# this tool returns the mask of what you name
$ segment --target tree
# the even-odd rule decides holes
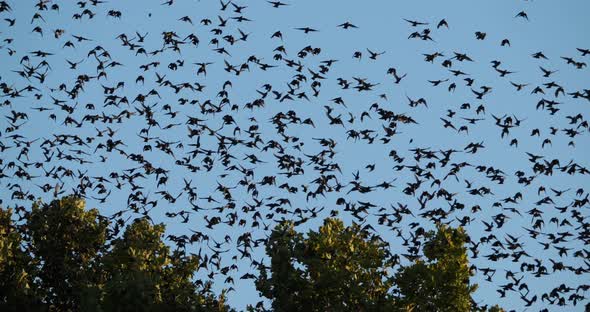
[[[504,308],[503,310],[500,306],[497,305],[493,305],[495,306],[490,307],[489,312],[504,312]]]
[[[436,232],[432,231],[426,234],[427,241],[424,246],[423,251],[426,260],[418,260],[413,264],[402,269],[395,277],[395,281],[401,295],[398,304],[410,310],[417,311],[471,311],[471,295],[478,286],[468,284],[471,274],[464,244],[467,240],[467,236],[462,228],[454,229],[441,225]]]
[[[393,301],[388,292],[392,284],[386,273],[386,269],[388,265],[386,244],[357,225],[345,227],[341,221],[336,219],[326,219],[318,232],[310,231],[307,238],[295,231],[293,222],[286,222],[278,226],[272,233],[266,247],[266,251],[271,260],[270,270],[261,267],[257,288],[263,296],[272,300],[272,308],[276,311],[371,311],[391,306]]]
[[[73,196],[68,196],[45,204],[39,202],[35,203],[28,219],[26,229],[31,241],[30,251],[37,261],[39,268],[38,276],[42,292],[42,300],[60,311],[81,310],[83,302],[96,302],[98,298],[92,299],[88,296],[98,296],[96,288],[100,285],[103,277],[100,267],[100,254],[104,252],[107,235],[108,221],[100,215],[97,209],[85,210],[85,202]]]
[[[162,240],[165,230],[164,224],[153,225],[145,218],[136,220],[128,226],[122,238],[115,240],[113,249],[105,259],[105,266],[109,276],[109,280],[106,284],[106,292],[104,306],[107,311],[136,311],[139,305],[146,311],[218,311],[225,310],[222,297],[218,302],[207,287],[200,291],[192,281],[195,273],[199,266],[199,260],[194,256],[187,256],[183,251],[177,250],[170,254],[170,248]]]
[[[195,280],[195,274],[199,266],[199,259],[186,255],[183,250],[170,251],[170,247],[163,242],[165,228],[163,224],[152,225],[147,219],[137,219],[127,227],[122,237],[113,238],[109,229],[110,222],[95,209],[86,210],[84,200],[73,196],[68,196],[48,203],[36,202],[25,219],[25,223],[18,226],[12,224],[12,210],[0,210],[0,310],[5,311],[172,311],[229,311],[223,296],[215,297],[210,288],[210,284]]]
[[[0,310],[5,311],[33,311],[35,306],[39,303],[36,299],[35,288],[32,277],[32,273],[34,269],[32,265],[32,257],[23,250],[21,235],[17,231],[11,220],[12,214],[12,210],[5,210],[0,207]]]
[[[454,229],[440,225],[436,231],[427,232],[423,252],[426,260],[418,260],[391,276],[394,262],[385,243],[356,224],[346,228],[341,221],[334,219],[326,219],[318,232],[310,231],[306,237],[295,231],[293,223],[286,222],[278,226],[272,233],[267,244],[266,251],[271,260],[270,267],[261,267],[257,287],[263,296],[271,300],[273,310],[278,311],[457,311],[471,311],[471,295],[477,286],[469,284],[470,271],[465,246],[467,236],[462,228]]]
[[[149,218],[138,218],[128,224],[120,237],[111,228],[111,222],[96,209],[87,210],[82,199],[70,195],[48,203],[36,202],[25,216],[14,222],[13,211],[0,208],[0,311],[230,311],[223,293],[217,297],[211,289],[211,283],[198,280],[196,274],[202,265],[200,256],[185,253],[184,248],[173,248],[164,242],[165,225],[153,223]],[[454,229],[443,225],[425,234],[424,257],[394,272],[399,256],[392,254],[386,242],[357,223],[347,227],[339,219],[327,218],[317,231],[310,230],[306,235],[295,231],[295,222],[285,221],[276,227],[266,242],[266,252],[270,259],[270,266],[260,265],[256,286],[261,295],[271,300],[273,311],[455,311],[486,310],[473,305],[471,295],[477,286],[469,284],[470,272],[465,245],[468,237],[462,228]],[[489,311],[503,311],[500,307],[494,306]],[[125,222],[117,222],[116,226],[124,226]]]

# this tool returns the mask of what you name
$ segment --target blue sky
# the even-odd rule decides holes
[[[587,130],[575,138],[575,149],[567,145],[570,140],[561,131],[552,137],[547,127],[568,128],[566,116],[589,115],[588,101],[559,96],[559,112],[552,116],[548,111],[534,109],[541,96],[530,94],[533,87],[554,80],[570,92],[588,88],[588,69],[576,69],[559,57],[566,56],[588,63],[575,48],[590,48],[587,13],[590,6],[588,1],[369,1],[288,1],[289,5],[275,10],[266,1],[238,2],[251,22],[240,23],[230,19],[224,32],[239,36],[238,28],[249,35],[247,41],[225,46],[231,55],[224,56],[212,51],[210,27],[198,23],[206,17],[218,24],[217,16],[236,17],[232,6],[220,13],[218,1],[175,1],[174,6],[163,6],[157,1],[111,1],[92,9],[98,14],[92,19],[72,20],[72,15],[83,10],[60,2],[60,11],[42,11],[45,21],[30,22],[35,10],[33,1],[9,1],[13,12],[0,14],[18,20],[13,28],[2,21],[1,38],[14,38],[14,43],[2,43],[0,81],[21,88],[30,82],[13,72],[22,68],[18,60],[28,52],[42,50],[55,54],[47,58],[51,66],[45,84],[30,80],[44,97],[37,101],[31,95],[10,100],[13,105],[0,107],[2,115],[9,115],[11,110],[27,112],[30,120],[17,131],[28,139],[51,138],[53,134],[65,133],[93,137],[108,126],[117,131],[115,136],[126,144],[125,150],[141,154],[153,164],[170,170],[166,188],[172,195],[180,194],[184,179],[192,180],[202,198],[210,195],[222,201],[216,183],[233,186],[243,177],[235,172],[227,172],[217,158],[212,171],[191,173],[174,164],[197,140],[186,138],[186,116],[204,117],[211,128],[221,128],[223,115],[232,113],[245,138],[245,130],[255,122],[263,139],[281,141],[269,119],[279,112],[295,111],[300,118],[312,118],[316,126],[290,125],[286,133],[300,137],[301,151],[296,150],[293,143],[283,143],[289,153],[305,160],[305,174],[291,178],[277,177],[277,184],[310,185],[319,175],[305,157],[323,150],[314,138],[333,138],[337,143],[334,160],[343,170],[337,177],[345,186],[357,169],[368,186],[395,179],[395,188],[363,194],[332,193],[306,201],[305,193],[290,194],[275,187],[259,186],[259,198],[270,204],[275,198],[288,197],[296,208],[327,207],[319,216],[299,229],[316,228],[335,206],[336,198],[372,202],[382,208],[402,201],[419,213],[416,199],[401,192],[415,178],[409,170],[395,171],[388,152],[395,149],[408,165],[413,165],[411,148],[461,149],[471,142],[484,142],[484,149],[476,154],[457,153],[452,160],[502,169],[508,177],[503,185],[494,184],[470,167],[461,171],[460,181],[444,180],[444,186],[468,207],[478,204],[484,208],[474,215],[468,209],[451,214],[449,220],[469,216],[475,220],[466,228],[474,239],[486,234],[482,222],[501,212],[491,204],[521,191],[524,198],[517,207],[524,217],[511,213],[506,225],[493,233],[502,241],[506,233],[523,237],[528,254],[539,259],[558,259],[556,249],[543,250],[541,245],[527,237],[522,227],[530,227],[531,219],[527,214],[543,196],[537,194],[537,188],[573,189],[556,202],[556,207],[570,204],[576,189],[590,185],[588,177],[557,172],[551,176],[538,175],[528,188],[516,183],[514,172],[521,170],[533,176],[526,152],[587,167],[590,153]],[[150,99],[161,125],[183,123],[168,130],[152,129],[150,136],[184,144],[184,148],[175,148],[175,158],[158,151],[144,152],[137,134],[145,124],[144,118],[136,116],[120,124],[85,124],[81,129],[60,125],[67,114],[55,107],[58,123],[48,119],[48,112],[33,112],[32,106],[52,107],[50,95],[66,100],[66,95],[50,91],[64,81],[70,88],[79,73],[96,74],[96,61],[87,57],[88,51],[99,44],[124,66],[108,69],[108,78],[86,84],[73,117],[80,119],[89,112],[82,107],[93,102],[99,112],[114,113],[135,107],[102,107],[104,97],[101,85],[112,86],[123,80],[126,86],[116,94],[132,98],[155,87],[155,71],[176,83],[188,81],[205,85],[204,92],[195,94],[160,91],[162,99]],[[241,107],[259,97],[257,92],[266,82],[283,93],[296,72],[273,58],[275,47],[283,45],[290,60],[305,46],[322,48],[319,56],[308,56],[301,62],[316,71],[320,60],[336,59],[316,99],[279,102],[267,98],[264,108],[203,116],[196,106],[178,104],[178,98],[219,101],[216,96],[225,82],[231,79],[230,100]],[[266,236],[263,230],[219,225],[211,231],[204,228],[203,217],[217,214],[212,211],[194,213],[187,225],[164,214],[190,208],[184,195],[172,206],[157,195],[157,181],[152,176],[140,183],[159,205],[149,213],[155,221],[166,223],[169,234],[187,234],[190,229],[205,230],[219,241],[227,234],[235,238],[250,230],[256,238]],[[504,269],[517,270],[520,264],[507,259],[493,264],[482,256],[493,252],[486,245],[472,262],[479,267],[491,267],[499,270],[490,284],[479,273],[472,280],[480,285],[475,297],[478,302],[500,305],[508,309],[524,310],[524,303],[515,291],[500,299],[495,289],[510,281],[504,278]],[[398,126],[399,133],[388,143],[346,140],[346,130],[371,129],[382,135],[384,124],[375,112],[361,124],[360,115],[376,102],[383,108],[412,116],[419,124]],[[197,48],[184,45],[180,54],[169,51],[151,58],[131,52],[115,38],[122,33],[133,39],[136,31],[147,36],[144,45],[148,52],[160,48],[162,31],[175,31],[182,38],[193,32],[201,39]],[[100,176],[138,166],[116,153],[94,152],[94,147],[84,149],[93,163],[81,167],[74,162],[54,159],[47,167],[63,165],[75,169],[88,170],[87,176]],[[278,172],[273,154],[240,146],[232,149],[236,163],[255,170],[255,181]],[[540,278],[525,273],[524,280],[540,299],[532,308],[537,311],[546,305],[539,297],[562,283],[577,285],[588,281],[587,275],[559,272]],[[476,80],[474,87],[493,86],[492,92],[478,101],[460,78],[454,77],[439,62],[452,56],[453,52],[466,53],[476,62],[453,62],[453,69],[463,70]],[[16,183],[36,196],[51,199],[34,185],[57,182],[43,177],[28,181],[10,177],[0,178],[0,197],[6,206],[28,203],[11,199],[9,184]],[[125,208],[130,189],[126,185],[120,190],[111,185],[112,192],[104,205],[89,197],[87,205],[112,213]],[[230,303],[240,310],[258,296],[251,281],[236,279],[235,292],[230,294]],[[252,55],[277,67],[262,71],[252,64],[249,71],[237,76],[224,72],[224,61],[240,65]],[[338,88],[336,78],[361,77],[378,84],[373,92],[362,93]],[[522,120],[522,126],[511,130],[510,138],[502,138],[492,116],[512,115]],[[403,18],[428,22],[434,41],[408,40],[409,33],[422,28],[412,28]],[[325,104],[347,119],[350,111],[358,120],[353,125],[330,126],[325,116]],[[548,223],[553,216],[563,219],[550,205],[543,205],[546,233],[579,230]],[[456,112],[453,124],[470,126],[467,134],[443,128],[441,119],[449,108]],[[480,198],[468,194],[463,179],[469,179],[475,187],[489,186],[495,195]],[[231,190],[238,208],[254,201],[243,187]],[[427,229],[434,227],[426,218],[407,218],[400,225],[405,236],[410,234],[408,224],[415,221]],[[392,244],[393,251],[401,248],[399,240],[385,227],[375,226],[379,233]],[[386,72],[390,66],[408,75],[400,84],[394,84]],[[14,145],[6,132],[7,119],[0,119],[0,142],[8,146]],[[516,72],[503,78],[489,64],[494,59],[502,62],[501,68]],[[19,150],[13,147],[1,155],[4,162],[15,161]],[[240,262],[236,276],[256,271],[245,260]],[[181,116],[173,121],[160,108],[167,103]],[[162,63],[157,69],[142,73],[139,66],[156,60]],[[407,98],[426,98],[428,106],[409,107]],[[424,54],[438,52],[445,54],[433,64],[424,61]],[[253,165],[242,159],[253,152],[266,163]],[[206,149],[217,149],[216,140],[203,136],[201,142]],[[39,147],[34,145],[29,155],[32,161],[44,159]],[[206,76],[197,74],[197,62],[210,62]],[[573,238],[565,245],[576,250],[584,247],[583,241]],[[184,59],[184,66],[175,71],[167,69],[168,63]],[[539,66],[558,71],[549,78],[543,78]],[[122,11],[121,20],[105,16],[110,9]],[[510,81],[529,84],[524,91],[516,92]],[[360,28],[342,30],[335,26],[348,21]],[[334,105],[329,99],[343,96],[347,107]],[[569,255],[561,260],[579,266],[584,262]],[[70,70],[65,60],[82,61],[77,70]],[[449,168],[437,168],[433,175],[442,180]],[[369,60],[367,50],[385,52],[375,60]],[[536,60],[530,55],[542,50],[549,60]],[[428,208],[448,207],[447,202],[434,200]],[[476,125],[469,125],[462,118],[485,118]],[[450,28],[436,29],[436,23],[444,17]],[[306,35],[296,27],[310,27],[320,31]],[[562,307],[560,311],[581,311],[583,305]],[[428,80],[451,79],[437,87],[432,87]],[[44,28],[44,36],[30,32],[37,24]],[[530,21],[513,17],[522,10],[527,12]],[[76,43],[72,34],[90,38],[88,42]],[[474,39],[476,30],[488,34],[483,41]],[[57,40],[51,32],[64,28],[65,34]],[[478,116],[474,109],[482,103],[487,112]],[[458,90],[450,94],[446,87],[456,81]],[[74,187],[77,182],[66,178],[66,191]],[[145,75],[145,85],[134,83],[139,74]],[[535,127],[541,130],[541,137],[528,136]],[[223,277],[216,278],[216,289],[224,288]],[[232,135],[233,126],[225,126],[221,133]],[[508,146],[511,138],[518,138],[518,148]],[[552,138],[552,145],[541,148],[542,140]],[[68,39],[75,43],[75,48],[61,47]],[[261,248],[254,253],[256,260],[265,257]],[[511,47],[500,47],[501,40],[510,39]],[[361,60],[351,57],[356,50],[364,53]],[[177,20],[189,15],[194,25]],[[280,29],[283,41],[270,37]],[[365,165],[376,164],[376,171],[368,172]],[[353,219],[343,211],[340,216],[350,223]],[[105,163],[99,163],[99,154],[109,157]],[[462,110],[460,105],[469,102],[472,109]],[[224,256],[224,264],[232,264],[231,256]],[[587,206],[578,209],[587,218]],[[9,58],[7,47],[17,52]],[[201,199],[203,207],[214,206]],[[252,215],[239,213],[248,220]],[[35,64],[41,59],[30,57]],[[554,98],[549,90],[546,98]]]

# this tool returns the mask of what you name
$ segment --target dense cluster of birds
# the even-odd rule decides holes
[[[306,44],[307,38],[333,32],[361,32],[363,27],[346,20],[328,30],[295,24],[291,29],[250,31],[265,15],[251,16],[252,9],[241,0],[220,1],[211,12],[177,10],[180,1],[150,2],[144,4],[151,9],[140,20],[164,19],[151,25],[156,32],[123,24],[128,16],[144,13],[123,10],[117,1],[88,0],[75,2],[42,0],[17,4],[0,0],[1,35],[0,181],[3,206],[13,207],[23,217],[34,200],[75,193],[108,211],[117,231],[138,214],[175,225],[167,239],[176,247],[190,249],[202,259],[202,268],[225,289],[252,287],[259,265],[266,263],[263,247],[268,234],[277,223],[288,219],[303,227],[317,225],[324,217],[337,216],[359,223],[392,245],[398,265],[417,259],[425,232],[438,222],[465,227],[471,237],[467,245],[476,280],[480,285],[480,305],[503,303],[500,298],[512,298],[513,308],[578,309],[588,303],[590,259],[589,184],[587,162],[589,123],[590,91],[567,81],[567,73],[587,73],[588,47],[570,47],[569,55],[547,55],[540,49],[524,57],[539,70],[531,73],[518,72],[501,59],[486,60],[462,51],[461,45],[442,51],[439,35],[453,30],[452,20],[441,18],[434,21],[399,19],[409,42],[417,42],[423,60],[436,75],[405,68],[394,51],[360,47],[333,58],[324,47]],[[515,42],[478,30],[461,42],[485,45],[485,49],[510,49]],[[374,64],[383,70],[376,76],[347,72],[347,63]],[[298,4],[271,0],[262,4],[270,15],[287,10]],[[405,84],[436,89],[437,98],[411,95]],[[534,18],[524,12],[505,12],[515,25],[534,22]],[[84,33],[94,28],[116,31],[98,39]],[[507,93],[512,104],[502,107],[493,95]],[[17,43],[26,39],[44,42],[19,49]],[[479,78],[492,72],[498,78],[491,82]],[[398,66],[390,66],[395,55]]]

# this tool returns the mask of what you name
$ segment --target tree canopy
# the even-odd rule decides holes
[[[471,274],[467,257],[466,249],[463,245],[467,240],[467,236],[462,228],[454,229],[444,226],[439,226],[437,232],[430,232],[426,234],[427,241],[423,248],[425,259],[419,259],[412,265],[402,268],[395,277],[395,281],[400,293],[399,304],[415,311],[471,311],[471,295],[476,289],[477,285],[470,285],[469,280]]]
[[[455,229],[441,225],[436,230],[425,234],[426,240],[423,247],[424,259],[419,259],[393,274],[394,266],[400,257],[391,253],[386,243],[357,224],[346,227],[339,219],[326,219],[318,231],[311,231],[305,236],[295,231],[293,222],[286,222],[278,226],[270,236],[266,251],[272,262],[269,267],[261,266],[257,288],[264,296],[272,301],[273,310],[278,311],[470,311],[474,308],[471,296],[477,285],[470,285],[469,279],[471,274],[464,244],[468,238],[462,228]]]
[[[257,288],[267,298],[272,300],[273,311],[371,311],[391,304],[391,299],[388,292],[392,285],[392,280],[387,278],[388,261],[386,244],[357,225],[345,227],[341,220],[327,218],[318,232],[310,231],[307,238],[295,231],[294,224],[290,222],[279,225],[272,233],[265,249],[271,260],[270,269],[261,268]]]
[[[210,281],[203,282],[198,275],[202,259],[179,248],[173,250],[164,240],[166,230],[164,224],[154,224],[148,218],[139,218],[130,222],[121,235],[116,235],[109,218],[100,215],[97,209],[86,209],[83,200],[71,195],[47,204],[39,202],[15,225],[13,211],[0,208],[0,311],[229,311],[224,292],[220,295],[213,294]],[[269,300],[273,311],[472,311],[475,307],[471,295],[477,287],[469,282],[471,274],[464,243],[469,239],[463,229],[439,225],[436,231],[425,232],[421,255],[415,255],[412,262],[400,267],[400,256],[392,252],[388,243],[358,223],[347,226],[340,219],[327,218],[317,231],[311,230],[306,234],[296,231],[294,222],[285,221],[277,225],[266,242],[266,251],[270,264],[259,264],[259,275],[254,280],[259,293]],[[259,304],[255,309],[251,304],[250,310],[264,310]],[[488,311],[502,311],[497,305]]]
[[[153,224],[145,218],[135,219],[125,230],[122,237],[114,238],[109,231],[109,220],[99,214],[97,209],[86,210],[84,201],[71,195],[47,204],[39,202],[34,204],[23,225],[18,230],[11,221],[12,211],[0,209],[0,310],[7,311],[25,310],[62,311],[227,311],[223,297],[215,297],[211,291],[209,283],[196,283],[194,278],[199,262],[197,258],[178,249],[171,252],[170,247],[163,242],[165,228],[164,224]]]

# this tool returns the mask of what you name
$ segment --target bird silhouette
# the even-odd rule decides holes
[[[574,310],[587,303],[588,213],[590,195],[584,186],[589,170],[585,154],[590,127],[587,108],[590,90],[584,86],[590,49],[584,48],[578,35],[584,23],[555,9],[551,18],[542,19],[534,1],[518,14],[501,4],[486,14],[495,17],[493,24],[479,18],[476,30],[464,22],[470,17],[481,17],[482,11],[450,3],[444,5],[465,15],[430,16],[413,3],[400,12],[395,3],[363,5],[368,9],[382,10],[399,22],[387,28],[354,18],[361,13],[315,3],[268,1],[247,3],[239,0],[213,2],[145,1],[138,15],[137,4],[94,0],[73,2],[39,1],[0,1],[2,66],[0,70],[0,180],[3,206],[28,207],[39,198],[49,201],[72,193],[103,209],[116,209],[108,215],[121,228],[132,216],[177,223],[179,233],[167,234],[167,243],[179,250],[198,250],[202,279],[211,278],[225,288],[253,287],[258,275],[249,268],[269,265],[264,253],[265,242],[276,224],[287,221],[305,230],[327,217],[349,218],[399,251],[399,266],[423,258],[419,251],[428,230],[438,224],[463,227],[470,237],[466,245],[477,283],[493,290],[484,305],[505,296],[514,310]],[[402,18],[401,14],[415,14],[415,19]],[[472,309],[483,310],[475,301]]]

